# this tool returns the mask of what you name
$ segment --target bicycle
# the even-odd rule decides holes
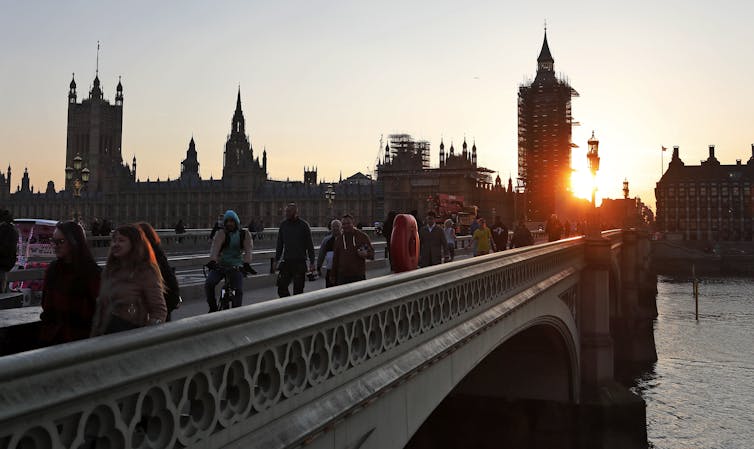
[[[236,270],[241,273],[244,278],[247,276],[247,272],[240,267],[224,267],[218,266],[213,270],[221,270],[223,273],[223,279],[221,285],[221,295],[216,305],[218,310],[227,310],[233,307],[240,307],[240,300],[238,306],[233,306],[233,303],[236,298],[236,292],[232,285],[232,281],[229,274]],[[206,265],[202,267],[205,280],[207,277],[207,267]]]

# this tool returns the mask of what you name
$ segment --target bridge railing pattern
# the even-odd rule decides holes
[[[0,358],[0,449],[82,447],[141,448],[218,447],[265,426],[343,384],[450,329],[536,283],[560,273],[575,274],[583,263],[583,237],[509,251],[361,282],[119,334],[111,335]],[[365,385],[365,398],[390,385]],[[395,375],[409,376],[417,366]],[[296,435],[287,428],[286,435]]]

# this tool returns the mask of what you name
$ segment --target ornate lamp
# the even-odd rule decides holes
[[[73,166],[74,170],[81,170],[82,166],[82,162],[83,160],[79,154],[77,154],[77,155],[73,160]]]
[[[626,178],[625,180],[624,178],[623,184],[623,188],[622,190],[624,195],[624,199],[628,199],[629,197],[629,183]]]
[[[588,149],[587,153],[588,165],[593,178],[592,199],[592,204],[596,207],[595,197],[597,188],[595,180],[597,172],[598,172],[600,163],[600,159],[598,151],[599,141],[595,137],[593,130],[591,138],[588,141]]]
[[[588,224],[588,236],[591,238],[600,238],[600,227],[598,223],[596,204],[596,193],[597,189],[596,180],[596,175],[599,169],[600,159],[598,151],[599,141],[596,139],[593,130],[591,138],[588,141],[588,147],[587,156],[589,169],[592,175],[592,207],[591,218]]]
[[[328,202],[331,218],[333,214],[333,203],[336,197],[336,193],[334,189],[332,184],[329,184],[324,194],[325,198]]]

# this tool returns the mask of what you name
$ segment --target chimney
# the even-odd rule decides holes
[[[673,152],[672,159],[678,159],[679,157],[679,146],[674,146],[673,148]],[[753,147],[754,149],[754,144]]]
[[[713,145],[709,145],[709,159],[715,159],[715,146]]]
[[[742,161],[741,159],[736,159],[736,165],[739,166],[741,165]]]
[[[751,144],[752,159],[754,159],[754,143]]]

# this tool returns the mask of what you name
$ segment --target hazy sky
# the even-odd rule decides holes
[[[64,174],[67,92],[72,72],[76,73],[80,101],[87,94],[95,72],[96,40],[101,40],[100,77],[106,98],[113,99],[119,74],[124,86],[123,156],[127,161],[136,154],[139,178],[176,178],[192,134],[196,141],[202,176],[220,176],[223,150],[240,83],[247,130],[257,155],[267,146],[269,175],[275,179],[302,179],[304,166],[317,165],[321,180],[375,169],[381,135],[402,131],[432,141],[432,164],[437,166],[440,137],[459,146],[464,136],[478,145],[480,164],[500,172],[504,179],[517,173],[517,90],[520,83],[534,76],[545,19],[556,71],[566,76],[581,96],[573,101],[574,119],[582,124],[574,129],[574,166],[584,166],[586,140],[593,128],[601,142],[602,169],[599,180],[603,195],[618,197],[626,176],[633,192],[654,205],[653,187],[660,174],[660,146],[681,145],[681,156],[688,165],[707,157],[707,144],[717,144],[717,157],[725,164],[748,159],[754,138],[753,77],[754,7],[751,2],[651,1],[543,1],[514,3],[497,1],[266,1],[158,2],[0,1],[0,48],[3,60],[0,76],[0,166],[13,165],[15,186],[27,165],[35,188],[43,188],[50,178],[62,187]]]

